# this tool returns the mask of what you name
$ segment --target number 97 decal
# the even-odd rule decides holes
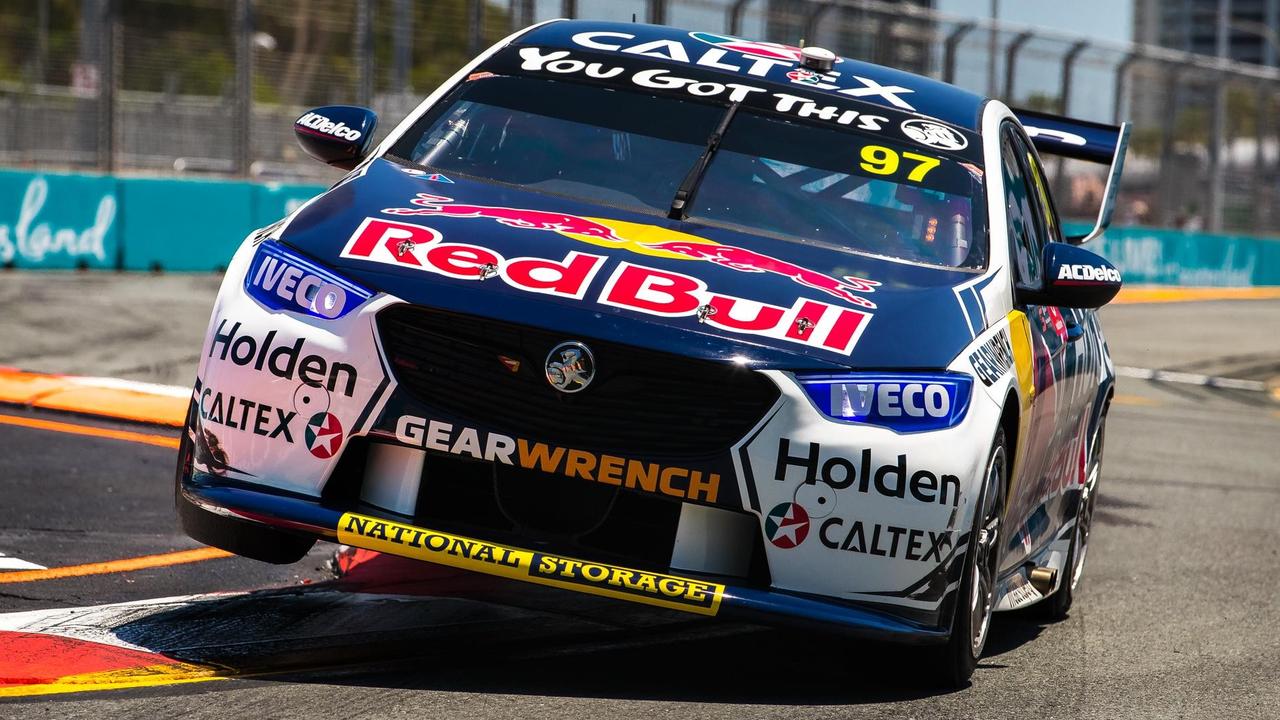
[[[941,160],[916,153],[907,151],[900,154],[891,148],[874,145],[862,147],[860,168],[867,172],[879,175],[894,175],[898,173],[904,161],[916,163],[907,172],[907,180],[914,182],[922,182],[930,172],[941,164]]]

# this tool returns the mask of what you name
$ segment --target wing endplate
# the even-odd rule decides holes
[[[1094,226],[1087,234],[1067,237],[1072,244],[1083,244],[1101,235],[1110,224],[1114,210],[1132,124],[1126,122],[1118,126],[1073,119],[1047,113],[1025,110],[1014,111],[1038,152],[1043,155],[1051,155],[1086,161],[1110,166],[1101,205]]]

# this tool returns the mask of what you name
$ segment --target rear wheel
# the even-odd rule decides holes
[[[197,541],[238,555],[273,564],[290,564],[301,560],[315,543],[315,539],[282,532],[260,524],[216,514],[196,505],[181,492],[181,479],[191,473],[195,444],[190,440],[191,425],[187,424],[180,442],[175,487],[175,502],[183,532]]]
[[[1105,411],[1093,440],[1091,454],[1081,495],[1076,521],[1065,567],[1068,574],[1063,580],[1059,589],[1041,604],[1045,618],[1055,622],[1068,616],[1083,573],[1097,492],[1105,433]]]
[[[937,679],[946,687],[962,687],[970,680],[985,647],[994,605],[1003,498],[1008,470],[1007,447],[1004,430],[997,433],[990,453],[972,529],[949,640],[946,645],[936,650]]]

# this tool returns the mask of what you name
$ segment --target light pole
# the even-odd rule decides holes
[[[1261,37],[1266,42],[1266,49],[1263,54],[1263,64],[1269,66],[1275,66],[1277,56],[1280,52],[1280,37],[1272,27],[1264,23],[1245,19],[1231,18],[1229,22],[1230,27],[1239,30]],[[1276,8],[1276,2],[1267,2],[1268,9]]]
[[[989,97],[995,97],[997,92],[997,58],[998,46],[997,25],[999,6],[999,0],[991,0],[990,9],[991,26],[989,31],[988,54],[988,68],[987,93]]]
[[[1226,97],[1227,93],[1225,77],[1218,77],[1213,92],[1211,134],[1209,141],[1210,182],[1206,212],[1206,229],[1210,232],[1220,232],[1222,228],[1225,184],[1225,173]],[[1231,0],[1219,0],[1217,18],[1216,53],[1219,59],[1225,61],[1229,58],[1229,28],[1231,24]]]

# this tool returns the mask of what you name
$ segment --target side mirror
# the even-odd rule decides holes
[[[1119,272],[1109,261],[1094,253],[1077,246],[1064,243],[1050,243],[1045,246],[1043,255],[1044,287],[1040,290],[1019,287],[1016,292],[1019,303],[1076,308],[1099,308],[1111,301],[1122,287],[1122,279]]]
[[[377,119],[376,113],[367,108],[351,106],[326,106],[309,111],[294,122],[294,130],[298,143],[308,155],[326,164],[346,170],[351,170],[363,160],[370,146]]]

